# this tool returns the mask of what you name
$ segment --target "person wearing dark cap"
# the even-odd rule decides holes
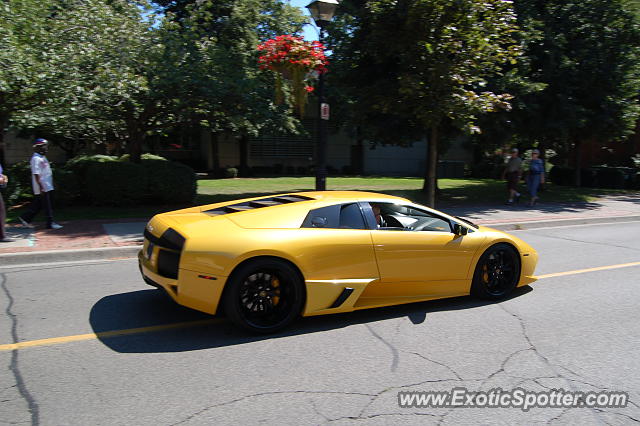
[[[45,155],[48,150],[48,140],[40,138],[34,141],[33,145],[34,153],[31,159],[30,163],[32,174],[32,181],[33,191],[36,196],[27,213],[19,217],[20,222],[27,227],[33,227],[30,223],[43,207],[47,218],[47,229],[59,229],[63,227],[53,221],[52,201],[53,181],[52,171],[48,160]]]
[[[528,173],[526,179],[527,187],[531,197],[529,204],[529,206],[534,206],[538,199],[537,193],[540,186],[545,180],[545,173],[543,160],[539,158],[539,149],[533,149],[531,155],[532,157],[529,163]]]
[[[503,172],[502,178],[507,180],[508,199],[507,204],[511,205],[514,203],[514,199],[517,203],[521,195],[517,190],[517,185],[521,178],[522,174],[521,165],[522,167],[522,159],[518,156],[519,151],[516,147],[511,150],[511,155]]]

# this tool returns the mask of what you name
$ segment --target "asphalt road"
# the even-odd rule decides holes
[[[22,269],[0,267],[0,424],[26,423],[48,425],[294,424],[464,424],[493,423],[626,424],[640,422],[640,279],[640,222],[608,225],[577,226],[513,232],[539,250],[538,276],[570,271],[568,275],[546,277],[501,303],[485,303],[466,297],[330,316],[302,319],[284,333],[267,337],[250,337],[227,323],[180,307],[141,281],[134,260],[68,265],[44,265]],[[551,388],[579,391],[628,391],[631,400],[626,408],[533,408],[526,412],[518,408],[399,408],[398,391],[451,390],[462,387],[479,390],[522,388],[539,392]],[[632,263],[636,265],[579,273],[575,270]],[[1,345],[53,339],[17,349]],[[174,328],[150,331],[144,327],[178,323]],[[106,335],[108,331],[142,328],[144,329]]]

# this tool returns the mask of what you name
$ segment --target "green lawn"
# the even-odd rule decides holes
[[[199,181],[197,202],[202,204],[273,193],[313,190],[315,181],[314,177],[284,177],[280,178],[260,178],[205,180]],[[504,181],[488,179],[438,179],[438,203],[446,205],[463,204],[502,204],[506,199],[506,185]],[[418,202],[425,202],[425,197],[422,191],[423,178],[363,177],[334,177],[327,180],[327,188],[333,190],[357,190],[378,192],[405,197]],[[546,202],[569,202],[592,201],[601,196],[626,191],[588,188],[576,188],[563,186],[547,185],[545,191],[540,194],[542,200]],[[526,192],[525,184],[521,184],[521,192]]]
[[[248,178],[205,180],[198,181],[198,196],[193,204],[198,205],[277,193],[313,190],[315,182],[314,177],[275,177],[273,178]],[[439,179],[438,184],[440,189],[436,207],[471,204],[500,205],[504,204],[506,193],[504,181],[485,179]],[[405,197],[420,203],[425,203],[425,197],[421,189],[424,181],[420,178],[370,177],[330,177],[327,181],[327,188],[333,190],[358,190],[378,192]],[[60,221],[69,220],[91,219],[148,218],[157,213],[186,207],[182,205],[164,205],[166,206],[114,207],[102,207],[80,206],[54,208],[55,219]],[[618,193],[629,193],[629,191],[569,187],[548,185],[545,191],[540,194],[542,202],[569,202],[592,201],[603,195]],[[24,205],[8,209],[8,222],[15,222],[19,214],[24,211]],[[524,184],[521,191],[526,192]]]

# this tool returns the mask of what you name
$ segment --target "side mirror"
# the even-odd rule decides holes
[[[463,236],[468,234],[468,229],[464,226],[460,225],[462,224],[455,223],[453,228],[455,236],[456,235]]]

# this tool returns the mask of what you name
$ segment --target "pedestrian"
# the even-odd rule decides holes
[[[47,220],[47,229],[59,229],[63,227],[53,221],[52,200],[52,193],[54,189],[52,171],[48,160],[45,155],[48,150],[48,140],[40,138],[34,141],[33,146],[34,153],[31,159],[30,163],[32,174],[32,185],[35,198],[31,204],[29,211],[25,214],[19,217],[20,222],[26,227],[32,228],[31,222],[41,209],[44,207]]]
[[[528,206],[534,206],[538,199],[537,194],[541,184],[544,184],[545,180],[544,161],[538,157],[540,153],[538,149],[534,149],[531,154],[532,158],[530,161],[528,172],[526,179],[527,187],[531,198]]]
[[[0,242],[9,242],[13,241],[7,238],[6,237],[5,228],[6,212],[5,205],[3,199],[1,191],[0,193]],[[3,174],[3,169],[0,163],[0,189],[5,188],[8,182],[8,177]]]
[[[508,200],[506,204],[510,205],[514,203],[514,199],[517,204],[521,195],[517,190],[517,185],[521,178],[522,174],[521,165],[522,167],[522,159],[518,156],[519,152],[517,148],[513,148],[511,151],[511,155],[503,172],[502,179],[506,179],[507,183]]]

